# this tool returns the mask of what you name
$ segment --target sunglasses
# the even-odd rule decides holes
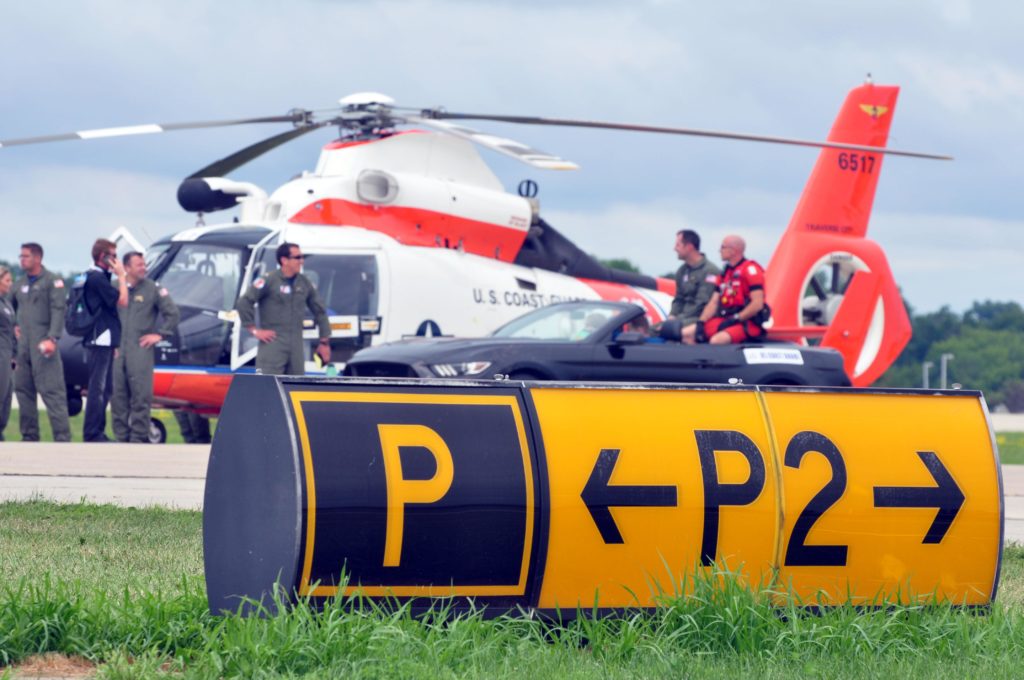
[[[289,259],[298,260],[303,260],[307,257],[304,255],[289,255],[288,257]]]

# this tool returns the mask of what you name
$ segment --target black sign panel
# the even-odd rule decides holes
[[[475,394],[436,395],[370,392],[291,392],[305,464],[306,528],[300,592],[318,595],[335,595],[348,578],[343,593],[404,596],[433,595],[515,596],[524,594],[536,515],[533,471],[520,400],[515,395]]]

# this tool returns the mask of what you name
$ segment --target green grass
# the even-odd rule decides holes
[[[1001,464],[1024,464],[1024,432],[1006,432],[1004,433],[997,433],[996,440]]]
[[[135,595],[146,591],[175,592],[180,590],[182,579],[202,580],[202,514],[196,511],[181,511],[158,508],[122,508],[110,505],[70,504],[34,502],[0,504],[0,584],[12,584],[24,579],[35,582],[41,573],[49,572],[54,580],[79,583],[85,589],[120,593],[127,590]]]
[[[487,620],[479,615],[412,617],[406,609],[353,608],[338,600],[318,612],[304,605],[267,617],[211,616],[206,608],[201,559],[201,514],[193,512],[36,502],[0,504],[0,666],[52,651],[97,662],[100,676],[109,678],[180,677],[363,677],[430,678],[479,677],[584,678],[839,677],[846,678],[1019,677],[1024,675],[1024,548],[1006,549],[1000,599],[987,616],[946,607],[905,607],[865,612],[841,607],[816,615],[771,607],[766,594],[748,591],[729,579],[696,578],[694,594],[653,613],[627,614],[615,619],[581,620],[559,627],[524,617]]]
[[[152,416],[160,420],[167,430],[167,444],[179,444],[183,443],[180,429],[171,411],[164,409],[153,409]],[[21,441],[22,437],[19,428],[19,409],[12,409],[9,421],[3,433],[7,441]],[[41,441],[52,441],[52,429],[46,411],[40,410],[39,422],[40,436]],[[84,414],[80,413],[69,420],[72,436],[72,441],[83,441],[82,431],[84,419]],[[113,440],[114,436],[110,424],[110,415],[108,411],[106,435]],[[210,419],[211,434],[214,432],[217,420],[215,417]]]

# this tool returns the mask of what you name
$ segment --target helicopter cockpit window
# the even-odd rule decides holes
[[[268,274],[278,268],[279,264],[276,258],[276,251],[278,238],[266,244],[260,249],[258,257],[252,269],[250,283]]]
[[[378,306],[377,266],[375,257],[371,255],[338,255],[315,253],[308,253],[302,271],[317,289],[330,315],[354,315],[369,316],[376,315]]]
[[[174,255],[170,264],[160,277],[161,284],[168,289],[171,296],[179,306],[187,306],[214,311],[226,311],[233,308],[241,274],[242,258],[240,249],[197,243],[183,244]]]
[[[147,267],[147,271],[152,272],[162,263],[166,256],[171,244],[167,243],[165,244],[159,244],[150,246],[145,252],[144,257]]]

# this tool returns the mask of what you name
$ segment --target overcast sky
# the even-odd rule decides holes
[[[976,299],[1021,300],[1024,283],[1024,48],[1019,47],[1024,6],[1008,2],[737,2],[463,1],[403,2],[179,0],[172,2],[81,2],[4,3],[0,13],[0,139],[110,126],[278,114],[293,107],[324,108],[352,91],[385,91],[403,105],[700,127],[823,140],[846,93],[870,72],[877,83],[902,86],[890,138],[890,146],[954,155],[954,163],[890,158],[884,166],[868,235],[883,244],[906,298],[921,312],[947,304],[960,311]],[[746,234],[752,256],[766,263],[794,208],[818,153],[808,149],[624,133],[486,125],[487,129],[570,159],[583,167],[575,173],[544,173],[488,152],[483,154],[511,191],[526,176],[539,181],[543,216],[589,251],[603,257],[628,257],[649,273],[661,274],[677,267],[671,247],[676,229],[700,230],[712,253],[723,234]],[[193,224],[174,199],[180,179],[216,159],[283,128],[249,127],[0,149],[0,258],[13,259],[22,240],[41,240],[51,269],[86,267],[90,243],[123,223],[146,242]],[[271,189],[315,163],[319,147],[332,138],[328,129],[274,151],[232,175]]]

